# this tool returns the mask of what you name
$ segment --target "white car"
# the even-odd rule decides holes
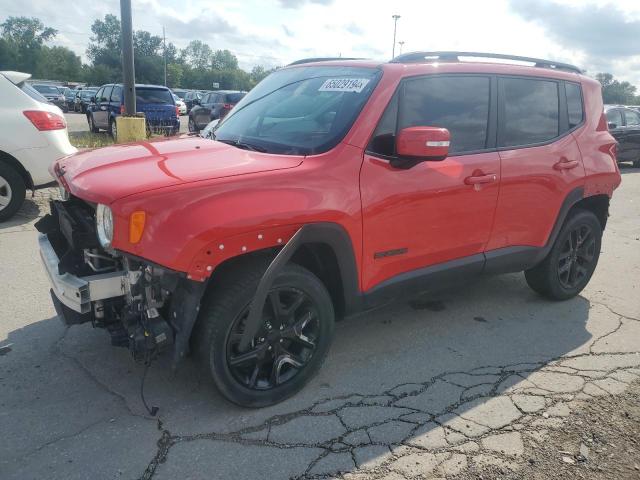
[[[27,188],[33,190],[53,182],[49,169],[50,164],[61,157],[75,153],[78,150],[69,143],[66,121],[60,108],[51,104],[25,81],[30,78],[30,74],[10,71],[0,71],[0,133],[0,222],[9,219],[21,206],[25,198]]]
[[[179,97],[177,95],[173,94],[174,100],[177,107],[180,115],[186,115],[187,111],[186,105],[183,100]]]

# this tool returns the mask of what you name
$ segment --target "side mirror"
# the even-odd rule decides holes
[[[618,125],[616,123],[612,122],[608,122],[608,124],[607,124],[609,129],[613,129],[617,128]]]
[[[398,157],[418,161],[438,161],[443,160],[448,156],[450,143],[450,132],[445,128],[425,126],[403,128],[397,135],[396,144],[396,152]]]

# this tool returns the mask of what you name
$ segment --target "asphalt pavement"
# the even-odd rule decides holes
[[[640,378],[640,169],[624,168],[622,184],[614,196],[598,269],[582,295],[566,302],[549,302],[528,289],[522,274],[491,277],[436,296],[420,297],[340,322],[327,361],[316,378],[299,394],[276,406],[256,410],[239,408],[225,401],[196,362],[189,360],[174,375],[166,359],[151,365],[145,387],[147,402],[160,408],[157,419],[149,416],[139,397],[143,367],[134,363],[126,350],[110,347],[108,334],[87,324],[66,329],[56,317],[48,294],[48,282],[40,264],[34,221],[46,211],[47,191],[38,192],[14,220],[0,225],[0,428],[0,479],[238,479],[323,478],[368,479],[451,478],[487,468],[517,471],[526,461],[522,448],[543,441],[550,430],[561,428],[579,402],[623,392],[631,381]]]

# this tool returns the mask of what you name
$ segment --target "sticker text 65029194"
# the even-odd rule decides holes
[[[318,91],[351,92],[360,93],[369,82],[369,79],[363,78],[335,78],[333,79],[327,79],[321,86]]]

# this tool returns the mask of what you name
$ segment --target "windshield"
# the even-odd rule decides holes
[[[245,96],[215,129],[215,140],[272,153],[299,155],[308,155],[322,153],[334,147],[346,134],[372,92],[381,74],[380,70],[371,68],[314,66],[284,69],[270,75]]]
[[[37,90],[39,92],[43,94],[58,94],[60,93],[57,87],[49,85],[33,85],[33,88]]]
[[[167,89],[148,88],[144,88],[136,87],[136,101],[140,103],[149,104],[149,103],[160,104],[174,104],[172,93]]]

